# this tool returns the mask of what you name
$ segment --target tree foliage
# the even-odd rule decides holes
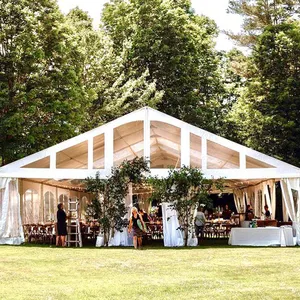
[[[35,2],[28,0],[1,0],[0,19],[0,134],[0,154],[3,164],[37,151],[73,136],[79,129],[86,117],[86,108],[88,101],[82,85],[81,77],[82,73],[81,66],[76,63],[77,50],[73,43],[72,33],[65,23],[64,18],[54,1],[46,0]]]
[[[145,70],[149,70],[148,76],[150,80],[156,82],[157,89],[164,92],[162,100],[157,106],[160,110],[178,118],[210,130],[215,131],[222,104],[220,77],[218,66],[219,58],[214,49],[214,39],[217,34],[216,25],[206,17],[195,15],[192,10],[190,1],[173,1],[153,0],[149,1],[137,0],[124,1],[114,0],[105,5],[102,16],[103,28],[112,39],[114,50],[118,54],[122,53],[125,44],[130,42],[131,46],[127,53],[126,66],[126,72],[138,76],[144,74]]]
[[[104,235],[104,241],[106,246],[108,245],[109,237],[114,235],[114,230],[121,230],[128,225],[128,221],[125,217],[129,208],[125,206],[125,199],[128,193],[128,187],[130,182],[136,185],[142,184],[145,180],[145,176],[149,170],[148,162],[143,159],[145,158],[134,158],[133,160],[123,161],[120,166],[112,168],[111,175],[106,179],[101,179],[99,173],[96,174],[95,178],[90,177],[86,179],[86,189],[94,195],[92,202],[87,208],[87,215],[91,218],[97,218],[100,225],[101,230]]]
[[[255,71],[253,76],[247,86],[247,90],[239,103],[236,104],[232,113],[232,119],[236,119],[235,123],[239,129],[237,133],[245,144],[265,153],[275,156],[288,162],[300,165],[299,157],[300,151],[298,140],[300,136],[299,126],[300,114],[300,87],[299,83],[300,67],[299,61],[300,53],[300,25],[298,21],[290,24],[284,24],[267,27],[259,39],[252,56],[253,67]]]
[[[228,11],[229,13],[241,15],[243,17],[242,32],[238,34],[228,32],[229,36],[243,46],[251,46],[255,45],[257,38],[268,25],[277,25],[294,20],[299,17],[300,11],[300,5],[299,0],[230,0]]]
[[[87,14],[78,8],[74,8],[67,16],[68,25],[72,27],[76,33],[77,43],[80,55],[77,59],[80,61],[84,71],[83,78],[86,90],[89,95],[92,102],[88,110],[89,119],[85,126],[85,130],[93,128],[139,108],[146,106],[155,107],[161,100],[163,93],[156,90],[156,81],[149,78],[149,72],[147,68],[143,69],[141,74],[136,74],[128,70],[128,65],[127,58],[132,46],[130,42],[122,44],[122,51],[116,52],[110,36],[105,33],[102,29],[94,30],[90,19]]]
[[[172,208],[176,210],[178,214],[180,225],[180,229],[184,231],[185,245],[187,245],[188,235],[192,232],[193,222],[193,214],[196,208],[201,204],[208,206],[211,206],[212,201],[209,195],[212,189],[222,190],[223,186],[223,182],[221,179],[213,180],[204,178],[202,173],[199,169],[187,167],[182,167],[180,170],[174,169],[169,171],[168,177],[161,179],[156,177],[152,178],[149,178],[149,183],[153,188],[153,199],[161,199],[162,202],[169,202]]]

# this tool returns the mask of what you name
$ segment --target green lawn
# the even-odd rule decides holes
[[[41,246],[0,246],[0,299],[132,299],[300,299],[300,247],[284,248],[262,248],[217,246],[191,248],[170,249],[159,247],[147,247],[143,250],[134,250],[130,248],[60,248]]]

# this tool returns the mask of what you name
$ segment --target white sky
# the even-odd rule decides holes
[[[227,8],[229,0],[192,0],[192,5],[195,10],[197,14],[202,14],[207,16],[214,20],[217,24],[220,29],[225,30],[232,30],[237,33],[240,29],[241,19],[239,16],[225,13]],[[77,6],[83,10],[88,12],[90,16],[94,19],[94,25],[99,24],[100,16],[103,5],[108,0],[58,0],[58,3],[61,9],[64,13],[68,13],[70,9],[71,9]],[[233,47],[233,43],[228,39],[226,35],[220,34],[217,40],[217,49],[222,50],[228,50]]]

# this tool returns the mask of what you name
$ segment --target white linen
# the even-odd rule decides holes
[[[284,226],[280,227],[282,231],[286,246],[294,246],[296,245],[295,241],[296,242],[294,238],[293,237],[293,228],[291,227]]]
[[[176,210],[172,209],[169,205],[168,203],[162,203],[162,208],[163,226],[164,246],[169,247],[176,247],[183,246],[184,244],[182,231],[178,229],[179,227],[179,223]]]
[[[232,228],[231,231],[229,241],[229,245],[250,246],[294,246],[293,239],[292,228],[265,227],[259,228]]]
[[[10,178],[0,178],[0,192],[1,194],[0,199],[1,203],[0,218],[0,244],[6,244],[19,245],[24,242],[24,235],[21,218],[20,211],[20,196],[18,190],[18,180]]]
[[[108,243],[108,246],[133,246],[133,239],[132,234],[128,234],[128,228],[126,227],[125,229],[124,227],[122,232],[115,230],[114,237],[111,237]]]

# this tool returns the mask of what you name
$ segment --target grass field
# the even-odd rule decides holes
[[[204,246],[193,248],[170,249],[159,247],[147,247],[143,250],[134,250],[130,248],[60,248],[41,246],[0,246],[0,299],[132,299],[300,299],[300,247],[284,248],[243,248],[223,246]]]

